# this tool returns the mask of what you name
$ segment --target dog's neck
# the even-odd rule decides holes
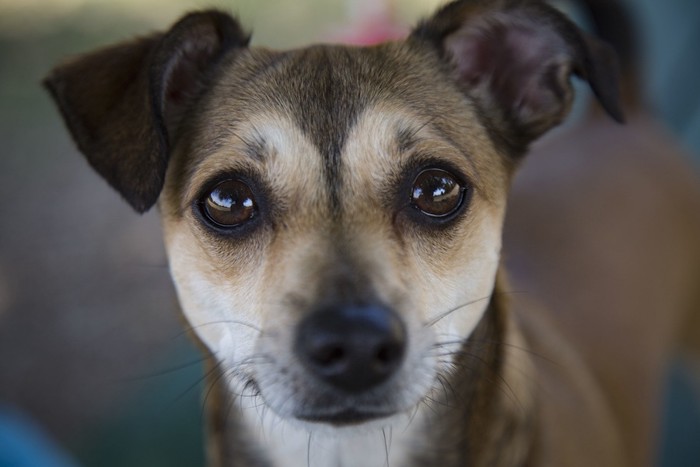
[[[432,405],[429,424],[411,457],[411,463],[405,464],[418,466],[435,465],[454,467],[472,466],[485,467],[519,466],[526,465],[532,454],[535,426],[535,400],[532,385],[533,369],[526,345],[508,306],[508,292],[504,285],[503,273],[499,277],[489,305],[481,321],[461,349],[455,365],[455,371],[445,383],[447,387],[438,403]]]
[[[215,386],[207,397],[210,424],[209,451],[211,465],[219,467],[299,467],[315,466],[334,467],[360,465],[369,467],[438,465],[443,466],[505,466],[524,465],[531,454],[535,408],[531,388],[531,364],[521,336],[505,305],[506,297],[502,285],[497,285],[488,307],[480,323],[455,357],[454,372],[442,381],[441,390],[429,396],[413,413],[399,415],[372,428],[329,428],[311,433],[301,426],[282,420],[254,400],[229,400],[224,386]]]

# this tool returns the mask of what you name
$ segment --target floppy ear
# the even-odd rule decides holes
[[[247,46],[249,39],[234,19],[218,10],[188,14],[164,34],[158,34],[99,50],[76,58],[55,68],[43,82],[55,100],[76,143],[91,165],[139,212],[145,212],[156,202],[163,185],[170,147],[182,115],[202,91],[217,62],[230,49]]]
[[[560,12],[542,2],[533,0],[458,0],[443,7],[430,19],[420,24],[412,33],[411,40],[426,42],[435,49],[449,66],[459,86],[469,95],[473,97],[489,121],[507,135],[507,142],[515,148],[524,149],[528,143],[562,121],[570,109],[573,98],[573,90],[570,78],[573,73],[586,80],[609,115],[621,122],[623,117],[619,102],[618,68],[614,52],[605,44],[587,36]]]

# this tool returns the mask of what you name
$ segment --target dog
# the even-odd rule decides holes
[[[325,44],[284,52],[249,46],[249,36],[235,19],[214,9],[187,15],[167,31],[110,47],[64,62],[45,81],[77,145],[94,169],[139,213],[159,204],[169,265],[183,312],[194,338],[208,357],[208,459],[211,466],[634,466],[619,416],[577,340],[558,328],[557,313],[515,294],[501,265],[502,234],[509,187],[531,144],[566,118],[573,100],[572,74],[586,80],[609,117],[623,121],[615,56],[609,46],[579,30],[564,14],[536,0],[456,0],[419,24],[407,39],[364,48]]]

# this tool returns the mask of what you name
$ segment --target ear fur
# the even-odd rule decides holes
[[[108,47],[73,59],[55,68],[44,82],[57,104],[76,143],[91,165],[139,212],[144,212],[155,204],[163,185],[172,140],[182,115],[201,92],[205,81],[221,57],[230,49],[247,46],[249,39],[236,20],[223,13],[212,10],[186,15],[167,32]]]
[[[433,17],[419,25],[412,33],[411,40],[427,43],[435,49],[449,66],[458,85],[468,94],[474,98],[489,121],[507,135],[508,143],[515,148],[524,149],[528,143],[562,121],[570,109],[574,97],[570,77],[572,73],[586,80],[605,109],[616,120],[622,122],[623,117],[619,102],[617,63],[612,49],[602,42],[587,36],[560,12],[540,1],[534,0],[457,0],[443,7]]]

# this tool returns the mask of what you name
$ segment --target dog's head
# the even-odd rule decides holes
[[[234,393],[246,389],[260,393],[266,405],[283,418],[338,424],[355,423],[410,410],[429,393],[439,375],[453,370],[441,342],[462,343],[481,320],[493,292],[499,261],[506,194],[512,172],[530,142],[563,120],[572,102],[571,74],[585,78],[609,113],[619,119],[614,61],[606,47],[584,35],[559,12],[536,1],[463,1],[448,4],[404,40],[366,48],[319,46],[281,52],[248,47],[248,38],[235,20],[215,10],[187,15],[168,32],[101,50],[58,67],[47,81],[79,146],[95,169],[139,212],[159,202],[170,265],[184,313],[196,333],[220,363]]]

